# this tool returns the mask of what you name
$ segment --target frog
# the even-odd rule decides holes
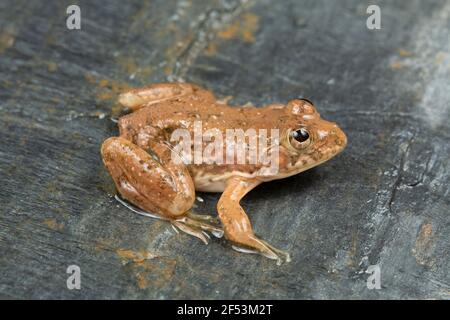
[[[209,237],[208,232],[218,237],[224,236],[232,245],[233,249],[244,252],[257,253],[281,263],[291,259],[288,252],[275,247],[256,235],[250,220],[241,203],[243,197],[262,183],[290,177],[322,164],[340,153],[347,144],[347,137],[337,124],[323,119],[309,99],[295,98],[285,103],[272,103],[259,107],[247,104],[242,106],[228,105],[229,98],[217,98],[212,91],[191,83],[171,82],[154,84],[130,90],[119,95],[118,102],[129,112],[118,119],[119,135],[105,139],[101,147],[101,156],[121,198],[144,212],[150,213],[170,222],[176,230],[185,232],[200,239],[207,244]],[[200,163],[187,162],[180,159],[180,153],[174,153],[174,143],[171,138],[178,128],[193,134],[195,124],[200,121],[202,125],[201,132],[213,129],[222,134],[230,128],[236,129],[277,130],[278,136],[268,146],[276,145],[277,149],[275,160],[277,170],[268,170],[268,161],[256,161],[252,163],[216,162],[206,159]],[[193,207],[196,200],[196,192],[210,192],[221,193],[217,206],[218,215],[194,213]],[[190,141],[188,147],[194,149],[194,142]],[[226,140],[223,147],[232,143]]]

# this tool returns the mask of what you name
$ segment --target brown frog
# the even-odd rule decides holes
[[[255,235],[249,219],[240,204],[240,200],[260,183],[292,176],[325,162],[343,150],[347,142],[346,136],[336,124],[322,119],[311,102],[303,99],[294,99],[285,104],[272,104],[261,108],[228,106],[225,100],[219,100],[209,91],[192,84],[182,83],[161,83],[133,90],[120,95],[119,102],[132,111],[118,120],[120,136],[107,139],[102,145],[101,152],[104,163],[110,173],[121,196],[136,206],[170,221],[177,228],[207,242],[205,230],[219,236],[224,233],[226,238],[235,244],[234,248],[243,251],[257,252],[280,263],[283,259],[289,261],[289,254],[275,248]],[[203,134],[213,131],[217,134],[226,134],[231,129],[241,129],[246,132],[256,132],[256,138],[266,137],[269,143],[264,149],[273,161],[269,164],[266,157],[264,161],[257,157],[251,161],[237,162],[238,153],[231,155],[227,162],[218,161],[218,152],[203,158],[201,163],[189,161],[174,147],[181,146],[195,152],[194,140],[174,143],[173,136],[180,128],[193,136],[195,129]],[[206,192],[222,192],[217,208],[219,219],[213,216],[194,214],[190,210],[195,202],[195,190]],[[227,156],[231,147],[236,147],[237,141],[224,139],[223,143],[218,145]],[[250,136],[239,141],[244,144],[243,150],[249,150]],[[213,139],[200,140],[200,147],[207,148]],[[243,160],[249,160],[249,151]]]

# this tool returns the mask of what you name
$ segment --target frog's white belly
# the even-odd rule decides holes
[[[262,174],[258,171],[250,174],[250,173],[238,171],[230,171],[230,172],[219,174],[215,174],[202,172],[198,172],[194,174],[193,179],[196,191],[205,192],[218,192],[222,193],[225,189],[227,180],[232,177],[242,177],[250,179],[258,179],[264,181],[273,180],[273,178],[266,179],[268,178],[260,175]]]
[[[221,181],[205,181],[202,179],[194,179],[195,190],[197,191],[204,192],[209,192],[222,193],[225,189],[225,185],[226,185],[225,181],[219,180]]]

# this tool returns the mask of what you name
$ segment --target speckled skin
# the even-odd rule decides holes
[[[260,183],[293,175],[320,164],[342,151],[346,144],[346,137],[336,124],[322,119],[311,103],[305,100],[292,100],[285,104],[272,104],[259,109],[253,106],[235,107],[228,106],[225,101],[217,100],[211,92],[194,85],[177,83],[154,84],[122,94],[118,100],[133,112],[119,119],[120,136],[107,139],[102,146],[102,156],[105,164],[114,180],[119,193],[125,198],[142,209],[158,214],[173,221],[179,221],[184,218],[182,230],[199,237],[202,229],[211,227],[195,218],[188,217],[188,211],[192,206],[195,199],[195,190],[217,192],[223,192],[218,204],[218,211],[225,235],[228,239],[243,247],[253,249],[270,258],[280,261],[282,257],[289,261],[289,255],[276,249],[254,236],[250,222],[247,216],[239,204],[241,198]],[[257,162],[253,164],[218,164],[214,163],[182,164],[175,163],[171,157],[171,134],[177,129],[186,129],[193,135],[195,122],[201,121],[201,133],[213,129],[225,135],[227,129],[255,130],[266,129],[270,138],[270,129],[279,129],[279,151],[277,159],[278,172],[267,175],[267,163]],[[309,133],[309,140],[300,143],[292,138],[292,133],[301,127]],[[195,149],[192,142],[191,149]]]

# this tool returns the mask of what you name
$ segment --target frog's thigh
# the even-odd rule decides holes
[[[121,137],[114,137],[106,140],[103,144],[101,150],[102,158],[114,181],[118,191],[124,198],[142,209],[162,216],[168,218],[177,218],[184,215],[193,205],[195,198],[195,191],[193,182],[186,167],[182,164],[175,164],[170,157],[170,151],[164,145],[156,145],[157,152],[155,152],[154,157],[150,156],[147,152],[131,142]]]
[[[177,97],[188,95],[202,95],[206,97],[208,93],[213,99],[213,96],[210,92],[188,83],[161,83],[157,84],[153,84],[145,87],[134,89],[119,96],[119,101],[122,105],[135,111],[142,107]]]

